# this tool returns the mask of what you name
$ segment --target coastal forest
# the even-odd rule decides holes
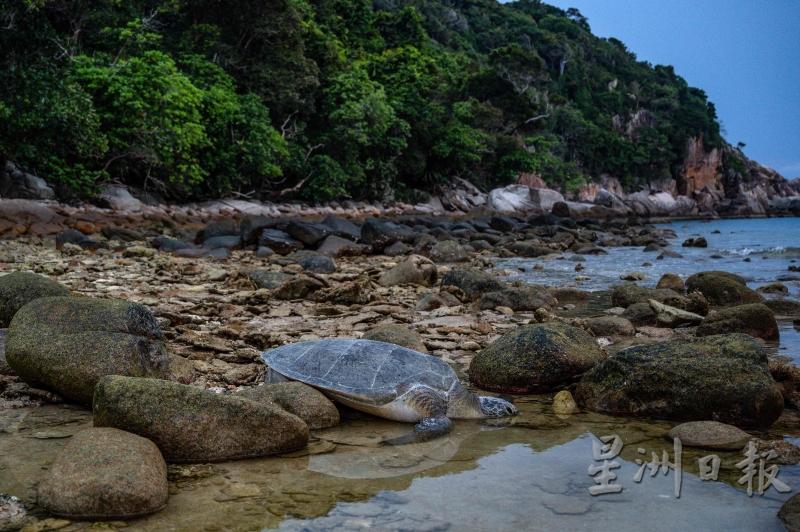
[[[615,177],[628,189],[680,174],[689,139],[701,137],[707,150],[724,144],[714,106],[701,89],[691,87],[671,67],[641,62],[620,40],[596,37],[579,10],[562,10],[536,0],[500,4],[494,0],[0,0],[0,164],[10,161],[50,182],[62,197],[85,197],[111,179],[177,201],[235,195],[320,201],[340,199],[414,200],[461,177],[484,189],[511,183],[523,172],[540,176],[551,186],[567,192],[603,175]]]

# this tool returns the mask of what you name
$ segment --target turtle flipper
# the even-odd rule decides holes
[[[451,430],[453,423],[447,416],[447,399],[442,393],[426,385],[414,385],[404,394],[395,400],[404,409],[418,414],[421,419],[415,426],[414,431],[399,437],[386,440],[382,443],[393,445],[400,445],[410,443],[415,443],[429,440],[447,433]]]
[[[450,432],[454,423],[446,416],[439,417],[433,417],[425,418],[415,425],[414,430],[408,433],[398,437],[385,440],[381,443],[388,445],[401,445],[424,442],[441,436]]]

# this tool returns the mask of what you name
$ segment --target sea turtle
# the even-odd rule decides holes
[[[429,439],[449,431],[452,426],[451,418],[481,418],[510,416],[518,413],[517,407],[501,398],[477,396],[464,387],[450,366],[438,358],[390,343],[357,339],[325,339],[285,345],[262,353],[262,358],[269,367],[268,381],[273,382],[287,379],[301,381],[318,389],[334,400],[352,408],[392,420],[416,423],[415,432],[389,443],[405,443]]]

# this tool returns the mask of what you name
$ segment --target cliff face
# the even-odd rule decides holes
[[[724,193],[722,182],[722,153],[717,147],[706,153],[702,137],[697,137],[688,141],[687,152],[682,174],[682,181],[678,183],[678,193],[691,197],[697,192],[706,190],[714,192]]]
[[[583,186],[576,194],[568,196],[578,202],[611,206],[608,197],[620,200],[614,204],[618,211],[620,205],[625,205],[634,213],[642,215],[672,215],[689,216],[699,214],[740,215],[755,215],[796,212],[800,185],[787,180],[776,171],[746,157],[741,151],[725,143],[721,148],[706,149],[702,136],[688,139],[685,159],[677,180],[668,178],[650,181],[645,190],[624,190],[618,179],[607,176],[602,176]]]

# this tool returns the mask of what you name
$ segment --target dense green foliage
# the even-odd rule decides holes
[[[0,160],[9,159],[57,184],[62,193],[88,193],[97,183],[113,178],[181,199],[239,192],[265,197],[282,193],[318,200],[340,197],[385,198],[412,194],[415,189],[431,190],[458,175],[484,187],[508,183],[524,172],[540,174],[551,185],[569,189],[603,173],[617,177],[629,186],[679,174],[688,139],[702,135],[708,148],[723,144],[714,108],[702,91],[688,86],[670,67],[642,63],[617,40],[593,37],[586,20],[575,10],[564,11],[533,0],[502,4],[489,0],[103,0],[0,0]]]

